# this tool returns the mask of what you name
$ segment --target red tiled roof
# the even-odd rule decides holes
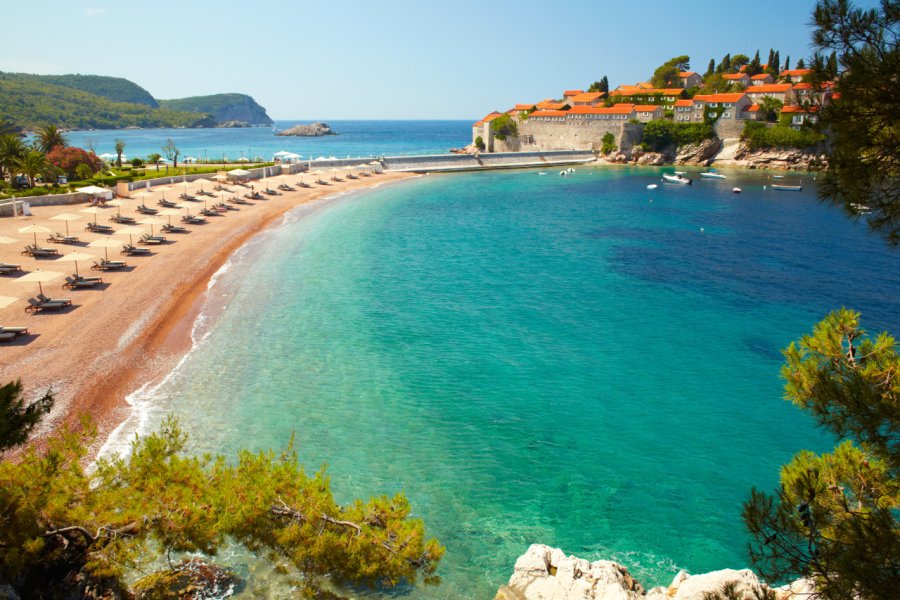
[[[567,111],[555,110],[538,110],[532,113],[531,113],[530,117],[542,117],[561,116],[565,116],[569,113]]]
[[[540,109],[547,110],[561,110],[566,107],[565,103],[548,102],[539,107]]]
[[[521,111],[526,111],[534,109],[537,106],[534,104],[516,104],[514,108],[514,110]]]
[[[747,90],[747,93],[781,93],[786,92],[792,88],[792,84],[766,84],[755,86]]]
[[[581,93],[572,97],[572,101],[577,103],[586,102],[591,102],[595,101],[599,99],[603,96],[603,92],[587,92],[585,93]]]
[[[545,107],[549,104],[555,104],[555,101],[552,99],[545,99],[538,103],[537,103],[536,107],[540,109],[547,108]]]
[[[771,75],[767,73],[760,73],[762,74],[758,74],[751,77],[751,80],[764,80],[769,77],[771,77]]]
[[[483,126],[484,122],[485,121],[481,120],[473,124],[473,127],[478,127]]]
[[[564,91],[564,97],[575,96],[583,93],[583,91],[579,89],[580,90],[568,90]]]
[[[654,112],[661,109],[660,105],[635,105],[634,108],[635,112]]]
[[[785,70],[780,73],[780,77],[797,76],[804,76],[808,74],[812,73],[812,69],[792,69],[790,70]]]
[[[817,112],[819,108],[815,106],[805,107],[798,105],[790,105],[788,106],[783,106],[781,109],[781,113],[803,113],[807,114]]]
[[[742,73],[736,73],[732,74],[725,74],[723,75],[723,79],[728,80],[738,80],[743,79],[747,77],[746,74]]]
[[[675,105],[677,107],[683,107],[687,106],[688,107],[693,106],[693,100],[689,99],[678,99],[680,100],[676,100]]]
[[[690,71],[682,71],[684,72],[679,72],[679,77],[684,78],[688,77],[692,75],[696,74],[696,72]]]
[[[682,88],[637,88],[634,86],[619,86],[621,87],[614,91],[609,95],[620,95],[624,96],[641,95],[647,95],[658,94],[666,96],[679,96],[683,90]]]
[[[748,112],[757,112],[761,109],[760,108],[759,104],[752,104],[745,110]]]
[[[631,104],[622,103],[616,104],[611,107],[602,107],[580,106],[573,107],[568,113],[571,114],[631,114],[635,109],[635,105]]]
[[[711,102],[731,102],[729,103],[737,102],[747,95],[743,92],[738,92],[736,93],[723,93],[708,95],[698,95],[694,96],[694,101]]]
[[[483,122],[490,122],[499,117],[504,116],[500,113],[496,111],[494,111],[482,119]]]

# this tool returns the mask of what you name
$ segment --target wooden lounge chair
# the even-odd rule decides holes
[[[49,236],[47,241],[53,243],[71,244],[79,242],[79,238],[75,236],[64,235],[59,233],[54,233]]]
[[[311,187],[310,184],[309,184],[305,182],[301,182],[297,184],[299,185],[297,186],[304,188],[309,188]]]
[[[136,211],[142,214],[154,215],[158,214],[158,210],[153,208],[147,207],[143,204],[136,207]]]
[[[97,233],[111,234],[113,232],[113,228],[109,226],[93,223],[88,223],[85,229],[92,232]]]
[[[274,190],[267,188],[265,189],[264,189],[262,193],[268,195],[272,196],[281,195],[280,193]]]
[[[204,196],[211,197],[215,195],[211,193],[212,192],[205,191],[201,189],[200,191],[196,192],[197,197],[198,196]]]
[[[141,244],[153,245],[157,245],[165,243],[166,238],[162,236],[152,236],[149,234],[144,234],[141,238],[138,243]]]
[[[28,331],[27,327],[6,327],[0,326],[0,342],[7,342],[12,341],[16,338],[23,335],[27,335]]]
[[[25,309],[26,312],[34,312],[46,310],[60,310],[72,304],[70,302],[66,303],[62,302],[52,302],[42,301],[35,298],[29,298],[28,303],[30,304]]]
[[[27,245],[25,249],[22,253],[24,255],[29,255],[35,258],[58,257],[59,253],[57,249],[53,248],[44,248],[33,245]]]
[[[197,197],[189,194],[184,193],[179,196],[180,200],[181,199],[194,202],[198,202],[200,200]]]
[[[71,276],[66,276],[66,283],[62,285],[64,288],[69,289],[90,288],[102,283],[102,279],[98,278],[78,278]]]
[[[186,215],[182,217],[182,221],[189,224],[193,224],[197,225],[206,223],[206,219],[199,217],[195,215]]]
[[[17,336],[13,333],[9,333],[0,331],[0,342],[10,342],[14,340]]]
[[[121,253],[128,255],[150,255],[151,251],[146,248],[140,248],[136,247],[131,244],[127,244],[123,246]]]
[[[110,221],[121,224],[135,224],[135,219],[131,217],[119,215],[115,215],[110,217]]]
[[[167,224],[162,226],[161,230],[167,233],[187,233],[189,230],[181,226],[175,225],[171,225]]]
[[[117,270],[126,267],[127,263],[123,261],[112,261],[100,259],[102,260],[99,263],[95,261],[91,269],[94,270],[99,270],[103,271],[108,270]]]
[[[0,275],[12,274],[21,271],[21,265],[2,262],[0,262]]]
[[[295,191],[295,188],[291,187],[290,185],[284,184],[280,184],[278,187],[279,190],[286,191]]]
[[[71,305],[71,299],[67,298],[54,298],[48,297],[42,293],[37,296],[38,300],[42,302],[56,303],[60,303],[64,305]]]
[[[168,201],[163,198],[158,201],[158,204],[164,207],[169,208],[174,208],[176,207],[176,203]]]

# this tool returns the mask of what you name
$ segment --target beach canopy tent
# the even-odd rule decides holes
[[[87,194],[97,197],[109,200],[112,199],[113,195],[112,191],[108,189],[92,185],[76,189],[76,191]]]
[[[240,178],[243,177],[247,177],[251,174],[249,171],[242,169],[236,169],[228,172],[227,175],[229,177],[236,177]]]

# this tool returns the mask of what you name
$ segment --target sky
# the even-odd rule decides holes
[[[815,0],[758,0],[728,4],[719,0],[566,1],[442,0],[291,0],[270,3],[193,0],[156,0],[146,3],[99,0],[47,0],[20,2],[3,1],[4,33],[0,40],[0,71],[46,74],[80,73],[124,77],[147,89],[154,97],[164,99],[238,91],[253,96],[274,119],[478,119],[493,110],[508,110],[512,105],[561,96],[563,89],[582,89],[606,74],[612,87],[648,79],[656,67],[675,55],[689,55],[692,69],[704,72],[710,59],[741,52],[751,57],[758,48],[765,63],[770,47],[780,51],[781,61],[810,56],[810,22]],[[874,7],[878,0],[857,0],[859,6]]]

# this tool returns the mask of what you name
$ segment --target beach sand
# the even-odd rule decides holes
[[[85,243],[104,237],[127,243],[129,236],[94,234],[83,229],[95,216],[78,212],[88,204],[32,208],[32,217],[0,218],[0,234],[19,241],[0,245],[0,262],[22,264],[23,273],[0,276],[0,295],[20,298],[0,311],[0,326],[28,326],[30,334],[0,345],[0,385],[21,378],[29,402],[51,388],[57,400],[53,410],[38,431],[38,439],[65,424],[74,424],[87,413],[100,431],[94,451],[130,412],[125,397],[145,383],[161,380],[191,346],[190,331],[210,279],[233,252],[291,208],[336,194],[411,177],[404,173],[386,173],[283,192],[227,213],[222,217],[209,217],[207,225],[189,226],[189,234],[166,234],[169,243],[152,248],[153,256],[121,256],[118,248],[108,248],[109,260],[126,260],[128,271],[90,271],[91,261],[78,262],[79,273],[102,276],[104,284],[94,289],[64,290],[64,276],[42,286],[46,296],[71,298],[73,306],[62,311],[25,313],[28,298],[38,295],[38,283],[19,283],[15,279],[38,268],[70,275],[75,271],[73,263],[20,255],[25,246],[34,242],[34,234],[18,232],[33,223],[64,234],[65,223],[48,219],[64,211],[84,216],[83,220],[69,222],[69,233],[80,237],[81,244],[47,244],[47,234],[37,233],[38,246],[57,248],[61,255],[76,251],[103,257],[104,248],[87,247]],[[157,195],[151,198],[125,199],[120,214],[144,219],[134,208],[142,202],[158,210]],[[177,184],[164,197],[189,207],[194,215],[204,204],[177,200],[184,184]],[[281,184],[281,175],[253,183],[256,190]],[[125,227],[108,221],[117,211],[113,208],[98,217],[98,222],[118,229]],[[299,176],[284,176],[289,185],[299,181]],[[250,190],[231,185],[242,195]],[[172,224],[181,224],[179,216],[172,216]],[[221,198],[208,198],[211,206]]]

